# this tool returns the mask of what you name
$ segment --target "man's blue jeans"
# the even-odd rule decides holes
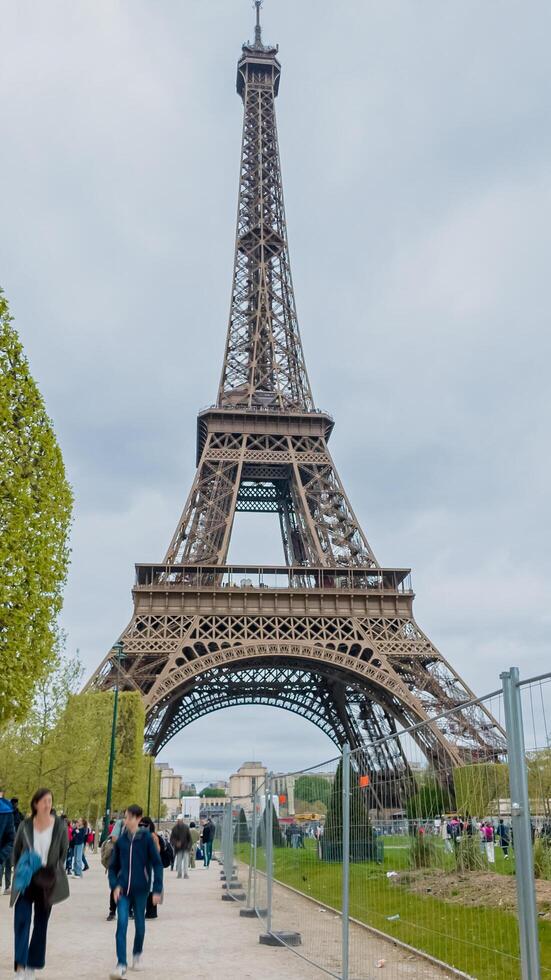
[[[42,903],[30,901],[23,892],[17,899],[14,910],[15,968],[19,966],[40,969],[44,968],[46,947],[47,929],[51,908],[45,907]],[[34,904],[34,920],[32,936],[29,944],[33,906]]]
[[[133,955],[142,954],[145,934],[145,913],[147,898],[147,892],[132,895],[131,899],[125,895],[120,896],[117,905],[117,918],[116,941],[117,964],[127,966],[127,934],[130,902],[132,901],[134,913],[135,934],[133,948]]]
[[[83,856],[84,844],[77,844],[74,848],[74,860],[73,871],[76,876],[82,876],[83,870]]]

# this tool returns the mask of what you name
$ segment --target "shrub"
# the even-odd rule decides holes
[[[457,871],[468,871],[487,870],[488,866],[486,852],[481,849],[480,840],[478,836],[463,835],[457,844],[455,854]]]
[[[540,839],[535,842],[534,851],[534,869],[535,877],[539,879],[544,879],[551,880],[551,847],[546,840]]]
[[[413,839],[409,851],[409,863],[412,868],[423,868],[434,867],[437,862],[437,849],[435,840],[431,837],[425,834],[418,834]]]

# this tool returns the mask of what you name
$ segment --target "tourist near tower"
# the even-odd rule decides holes
[[[316,407],[301,343],[291,274],[275,111],[281,76],[278,48],[264,43],[258,1],[254,41],[244,44],[237,68],[237,89],[244,111],[232,298],[217,402],[198,414],[196,476],[162,563],[137,564],[132,618],[120,636],[123,651],[110,651],[87,686],[104,691],[116,686],[141,692],[146,709],[146,744],[156,755],[179,730],[207,713],[236,704],[266,704],[290,710],[312,721],[338,744],[363,748],[369,766],[390,778],[408,767],[399,740],[391,737],[403,727],[434,720],[412,734],[428,759],[452,766],[497,757],[503,748],[502,731],[483,705],[472,705],[473,693],[415,622],[409,569],[381,567],[352,508],[328,448],[334,420]],[[279,516],[285,566],[226,565],[235,512],[273,512]],[[434,719],[454,708],[453,718]]]

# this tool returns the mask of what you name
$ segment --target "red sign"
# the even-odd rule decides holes
[[[287,796],[283,794],[279,795],[279,803],[281,804],[285,804],[287,801]]]
[[[365,788],[369,786],[370,780],[368,775],[360,775],[359,780],[359,784],[360,788]]]

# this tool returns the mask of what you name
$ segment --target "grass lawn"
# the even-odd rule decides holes
[[[386,872],[392,870],[400,871],[408,867],[407,838],[392,837],[385,840],[385,858],[383,867],[370,863],[352,864],[350,868],[350,909],[353,917],[434,956],[480,980],[520,980],[518,927],[516,916],[512,913],[484,906],[482,894],[480,905],[467,907],[423,894],[415,893],[387,878]],[[341,866],[320,861],[317,854],[315,842],[308,839],[306,848],[298,850],[275,848],[274,853],[274,872],[276,879],[335,909],[341,909]],[[551,923],[543,920],[540,925],[543,977],[551,976]],[[247,862],[249,858],[249,845],[237,845],[236,856]],[[502,863],[492,870],[511,873],[500,852],[497,858]],[[453,855],[443,854],[444,868],[454,869]],[[264,854],[258,849],[258,867],[263,870]],[[388,917],[398,915],[399,919],[389,921]]]

